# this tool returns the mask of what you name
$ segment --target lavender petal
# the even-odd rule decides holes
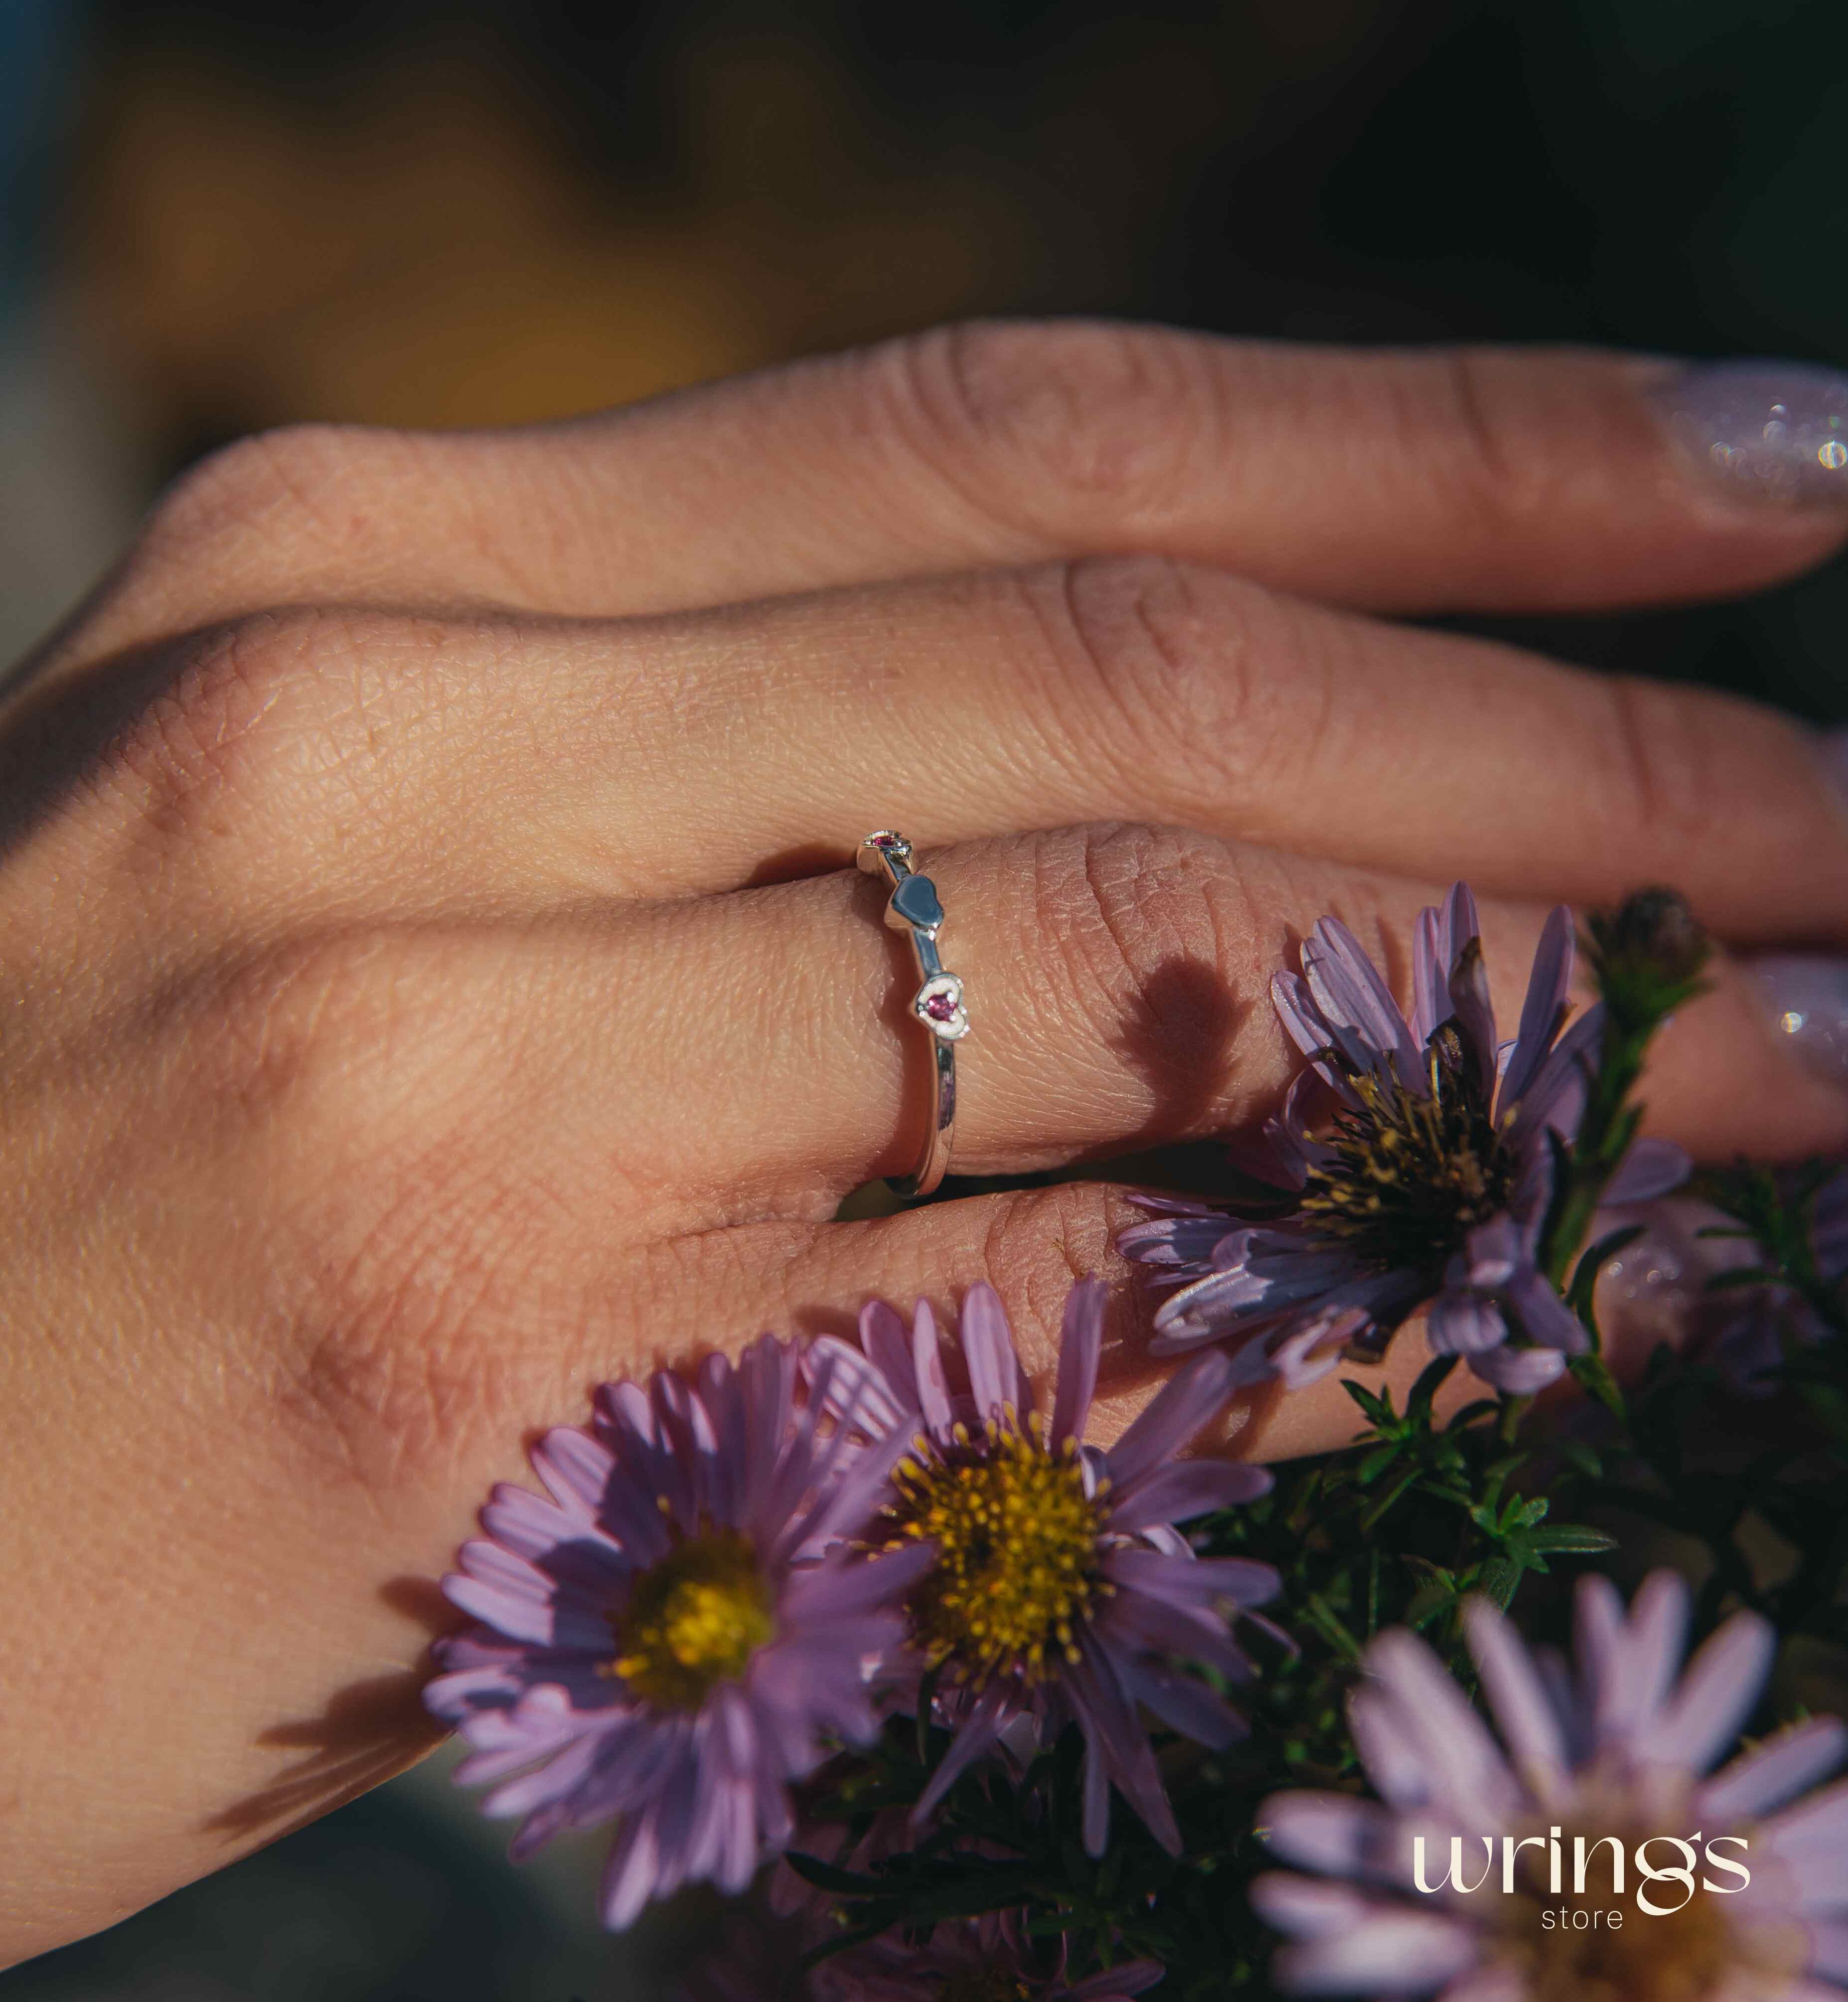
[[[921,1299],[915,1305],[911,1349],[919,1404],[927,1431],[935,1438],[947,1438],[954,1419],[938,1329],[933,1312],[927,1302]]]
[[[1072,1287],[1064,1310],[1057,1381],[1048,1442],[1053,1453],[1063,1452],[1069,1440],[1074,1448],[1083,1441],[1096,1386],[1106,1293],[1102,1281],[1089,1277]]]
[[[1466,1288],[1448,1285],[1431,1303],[1427,1311],[1427,1341],[1433,1355],[1472,1355],[1496,1347],[1505,1340],[1508,1327],[1499,1306],[1491,1296]]]
[[[1114,1487],[1108,1523],[1113,1530],[1130,1532],[1152,1525],[1178,1522],[1257,1498],[1271,1490],[1274,1479],[1264,1468],[1233,1462],[1187,1461],[1159,1466],[1140,1480]]]
[[[1219,1412],[1229,1395],[1231,1365],[1226,1356],[1216,1353],[1201,1357],[1178,1370],[1110,1449],[1106,1459],[1110,1477],[1117,1490],[1128,1489],[1166,1460]]]
[[[1506,1345],[1469,1357],[1467,1364],[1472,1372],[1496,1389],[1512,1395],[1532,1395],[1559,1379],[1565,1372],[1565,1358],[1558,1351],[1546,1348],[1515,1348]]]
[[[1563,905],[1554,908],[1547,918],[1530,974],[1514,1048],[1503,1072],[1499,1096],[1504,1107],[1517,1104],[1526,1091],[1560,1031],[1574,966],[1574,926],[1571,909]]]
[[[1710,1638],[1689,1662],[1674,1694],[1641,1728],[1633,1741],[1633,1756],[1703,1772],[1733,1740],[1756,1704],[1775,1657],[1777,1637],[1768,1621],[1747,1611],[1736,1614]]]
[[[1355,1041],[1349,1054],[1367,1058],[1358,1067],[1380,1071],[1393,1070],[1403,1087],[1418,1090],[1423,1084],[1423,1062],[1399,1007],[1370,959],[1351,933],[1336,918],[1320,919],[1301,951],[1304,975],[1324,1017],[1337,1027],[1351,1031]]]
[[[1569,1753],[1562,1722],[1531,1656],[1509,1621],[1490,1601],[1476,1597],[1467,1603],[1463,1617],[1466,1639],[1501,1735],[1522,1772],[1562,1773],[1569,1766]]]
[[[1378,1805],[1343,1793],[1298,1789],[1273,1795],[1260,1805],[1255,1822],[1269,1850],[1285,1861],[1330,1875],[1353,1877],[1366,1874],[1382,1847],[1383,1832],[1392,1819]]]
[[[1693,1159],[1682,1148],[1665,1139],[1644,1135],[1631,1143],[1599,1198],[1605,1205],[1623,1205],[1656,1199],[1672,1191],[1686,1181],[1693,1170]]]
[[[958,1325],[961,1346],[968,1369],[971,1388],[979,1418],[985,1424],[1007,1409],[1022,1410],[1022,1382],[1011,1334],[999,1298],[990,1285],[978,1284],[969,1289],[963,1300]]]
[[[1273,1963],[1274,1978],[1284,1986],[1299,1993],[1395,1997],[1427,1994],[1474,1965],[1480,1952],[1473,1930],[1449,1917],[1384,1905],[1363,1926],[1346,1934],[1282,1949]]]
[[[1696,1793],[1694,1812],[1703,1821],[1724,1823],[1762,1816],[1827,1776],[1848,1758],[1848,1726],[1835,1716],[1814,1717],[1771,1739],[1732,1761]]]

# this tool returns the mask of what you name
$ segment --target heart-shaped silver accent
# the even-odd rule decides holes
[[[944,922],[944,914],[933,881],[925,875],[908,875],[896,885],[888,904],[888,915],[933,938]]]
[[[919,989],[912,1003],[914,1013],[940,1041],[954,1042],[968,1034],[971,1024],[964,1004],[962,983],[957,975],[947,972],[927,980]]]

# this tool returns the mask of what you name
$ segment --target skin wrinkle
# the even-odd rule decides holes
[[[1640,684],[1627,678],[1614,678],[1609,685],[1609,704],[1615,727],[1609,741],[1619,761],[1623,781],[1616,789],[1618,796],[1633,806],[1636,820],[1644,826],[1654,828],[1665,809],[1656,783],[1659,764],[1643,717],[1643,692]]]
[[[1200,584],[1190,567],[1148,557],[1124,560],[1090,560],[1064,567],[1062,600],[1071,637],[1107,703],[1097,745],[1105,757],[1104,769],[1128,769],[1133,778],[1135,761],[1153,759],[1193,763],[1203,743],[1235,743],[1240,718],[1250,705],[1248,643],[1222,593],[1217,631],[1209,627]],[[1185,629],[1187,644],[1177,642],[1176,628]]]
[[[1466,445],[1456,463],[1463,476],[1459,519],[1479,518],[1479,509],[1517,521],[1537,513],[1545,495],[1524,455],[1508,452],[1490,413],[1491,405],[1480,381],[1482,358],[1472,350],[1459,349],[1445,354],[1444,380],[1452,402],[1456,423],[1452,427]]]
[[[1151,529],[1170,508],[1178,459],[1184,461],[1198,411],[1184,397],[1184,420],[1171,427],[1180,447],[1169,444],[1169,427],[1149,421],[1152,411],[1166,407],[1159,392],[1187,372],[1172,366],[1163,374],[1170,341],[1160,330],[975,323],[936,330],[893,344],[901,424],[915,412],[918,420],[903,431],[918,459],[978,525],[1001,530],[1022,553],[1049,553],[1059,546],[1060,526],[1044,498],[1078,494],[1092,507],[1100,503],[1118,524]]]
[[[1742,741],[1760,734],[1769,720],[1740,702],[1721,697],[1720,705],[1696,717],[1680,710],[1661,689],[1640,678],[1613,677],[1609,697],[1618,717],[1614,740],[1621,760],[1622,786],[1614,790],[1635,827],[1648,828],[1654,840],[1666,840],[1699,868],[1708,855],[1733,839],[1735,830],[1716,817],[1710,806]],[[1773,827],[1787,811],[1782,790],[1766,798],[1761,811]]]
[[[1083,797],[1088,747],[1078,739],[1073,719],[1083,710],[1072,701],[1072,677],[1088,665],[1082,652],[1075,651],[1063,621],[1068,566],[1058,565],[1050,575],[1043,566],[992,577],[972,577],[954,584],[956,615],[968,621],[985,620],[995,630],[1007,673],[1020,684],[1019,727],[1003,748],[998,733],[991,735],[986,752],[1005,755],[1014,774],[1029,786],[1044,774],[1059,797]],[[981,785],[972,773],[959,801],[962,818],[975,818],[983,811],[984,796],[996,793],[995,784]],[[1012,629],[1016,623],[1025,624],[1027,633],[1018,639]],[[919,727],[929,727],[920,716]]]
[[[1037,553],[1045,546],[1033,514],[1022,519],[1013,505],[1017,487],[1007,476],[1011,439],[997,438],[993,413],[983,407],[974,361],[992,329],[960,326],[927,333],[884,350],[898,391],[891,401],[899,416],[898,433],[914,459],[940,490],[952,498],[958,516],[986,522],[1009,542],[1023,542]],[[974,441],[982,469],[999,476],[992,480],[965,475],[962,455]]]
[[[1208,874],[1191,870],[1174,837],[1150,836],[1135,828],[1111,828],[1086,836],[1079,863],[1095,923],[1091,930],[1109,940],[1119,979],[1080,982],[1079,1015],[1088,1013],[1083,989],[1093,986],[1119,1024],[1127,1015],[1155,1013],[1158,1003],[1152,988],[1159,968],[1177,958],[1184,961],[1197,957],[1201,926],[1187,919],[1197,908],[1210,940],[1214,930],[1207,913]],[[1180,892],[1181,912],[1168,919],[1176,882],[1187,885]],[[1104,1042],[1105,1024],[1093,1020],[1093,1038]],[[1144,1091],[1151,1104],[1135,1109],[1144,1117],[1152,1107],[1152,1094]]]

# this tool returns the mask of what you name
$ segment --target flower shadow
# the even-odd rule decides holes
[[[237,1836],[262,1833],[266,1840],[286,1836],[389,1779],[433,1750],[448,1733],[424,1710],[420,1695],[428,1669],[421,1665],[354,1682],[333,1694],[318,1716],[279,1723],[258,1735],[259,1746],[300,1752],[303,1756],[285,1765],[269,1783],[207,1819],[204,1828]],[[429,1578],[409,1576],[390,1580],[380,1591],[385,1602],[426,1627],[432,1638],[460,1624],[458,1615]]]
[[[1160,963],[1140,985],[1131,1010],[1118,1031],[1112,1046],[1131,1069],[1142,1079],[1152,1096],[1149,1112],[1131,1143],[1152,1144],[1199,1125],[1201,1107],[1216,1099],[1229,1080],[1233,1044],[1253,1004],[1236,995],[1222,969],[1212,961],[1180,956]]]

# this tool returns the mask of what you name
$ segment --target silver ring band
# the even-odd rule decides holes
[[[912,1012],[930,1035],[932,1093],[930,1121],[915,1170],[907,1177],[891,1178],[891,1185],[901,1197],[926,1196],[939,1186],[949,1164],[957,1109],[955,1044],[969,1032],[961,979],[944,968],[936,943],[945,919],[933,880],[913,870],[912,845],[903,835],[887,828],[866,835],[856,850],[856,865],[866,874],[882,874],[891,887],[884,918],[887,927],[908,934],[921,984],[911,1003]]]

